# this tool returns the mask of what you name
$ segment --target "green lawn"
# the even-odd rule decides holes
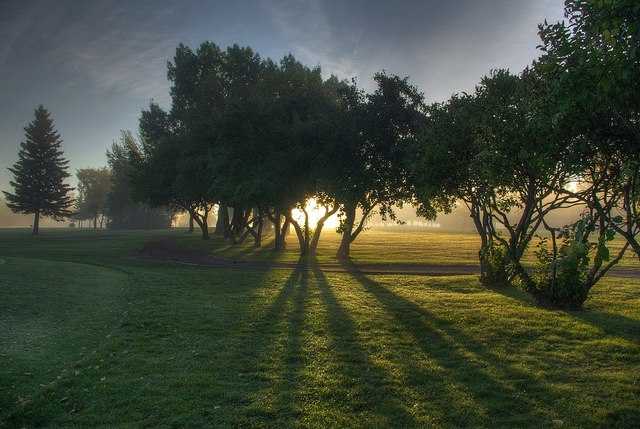
[[[477,265],[480,240],[477,234],[469,232],[442,232],[430,229],[407,231],[400,228],[387,228],[389,229],[365,231],[352,245],[352,258],[357,263],[456,265]],[[271,240],[267,239],[263,248],[255,249],[249,239],[241,245],[231,245],[214,236],[209,243],[200,240],[198,234],[191,235],[178,233],[173,236],[188,248],[198,247],[213,255],[244,259],[274,260],[291,262],[297,260],[299,256],[297,240],[293,232],[288,239],[288,247],[284,252],[276,254],[271,250]],[[323,232],[318,251],[318,261],[323,262],[335,262],[335,254],[339,244],[340,236],[328,228]],[[640,269],[640,263],[634,253],[628,250],[619,266]],[[534,262],[533,251],[538,240],[534,238],[534,242],[525,256],[525,262],[530,265]],[[619,250],[624,242],[620,239],[615,239],[611,245],[612,253]]]
[[[640,423],[640,280],[609,278],[597,286],[584,312],[552,311],[536,307],[524,293],[511,289],[501,291],[483,289],[474,277],[376,276],[357,273],[324,273],[316,268],[249,272],[141,261],[130,257],[146,240],[169,235],[185,246],[201,246],[204,252],[251,257],[251,248],[228,249],[217,239],[205,244],[181,231],[120,233],[46,230],[35,240],[23,231],[0,231],[0,427],[69,426],[197,427],[201,426],[406,427],[638,427]],[[458,241],[443,235],[415,236],[415,242],[407,244],[406,237],[370,232],[354,248],[354,260],[384,262],[473,260],[472,238],[461,233]],[[329,261],[334,242],[327,238],[321,249],[320,261]],[[255,258],[292,258],[292,250],[281,257],[263,250]],[[442,249],[433,256],[418,250]]]

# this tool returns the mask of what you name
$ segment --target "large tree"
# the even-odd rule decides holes
[[[611,238],[611,223],[597,213],[589,212],[574,226],[551,225],[550,215],[558,209],[584,205],[582,201],[564,190],[573,178],[572,158],[577,144],[570,131],[557,119],[555,101],[549,88],[550,82],[535,69],[531,68],[517,76],[505,71],[497,71],[484,78],[474,94],[454,96],[449,102],[432,106],[429,110],[428,123],[418,141],[411,181],[415,187],[420,213],[433,216],[437,208],[448,210],[459,200],[467,206],[481,239],[480,259],[481,279],[488,286],[517,282],[542,301],[565,307],[580,307],[597,281],[620,260],[625,249],[610,258],[607,243]],[[539,268],[533,273],[523,265],[522,258],[535,235],[545,228],[552,243],[550,251],[545,241],[538,250]]]
[[[60,221],[71,214],[70,208],[74,202],[70,194],[72,188],[64,181],[70,176],[67,172],[69,161],[64,158],[62,148],[62,141],[54,126],[50,113],[41,105],[35,111],[35,119],[25,127],[25,141],[21,143],[18,155],[19,159],[9,170],[14,176],[10,183],[14,190],[13,192],[4,192],[8,207],[15,213],[34,214],[33,229],[34,235],[39,233],[39,226],[40,216],[48,216]]]
[[[111,171],[107,168],[85,168],[77,171],[76,175],[78,182],[78,195],[76,201],[76,211],[74,217],[81,220],[88,219],[92,221],[94,230],[95,229],[104,227],[105,213],[105,209],[108,195],[111,188]]]
[[[571,192],[572,196],[580,199],[618,234],[627,241],[636,254],[640,258],[640,152],[640,9],[636,0],[587,1],[583,0],[566,0],[565,5],[566,22],[540,25],[543,55],[537,66],[553,80],[557,114],[566,128],[571,130],[578,145],[572,157],[573,167],[576,171],[577,192]],[[558,189],[566,194],[571,191]]]
[[[324,153],[327,171],[322,176],[322,197],[339,207],[341,241],[337,254],[338,259],[349,258],[351,245],[365,228],[368,221],[376,211],[384,218],[389,217],[396,219],[392,208],[411,197],[403,161],[411,142],[425,123],[423,96],[407,79],[378,72],[374,77],[376,90],[370,94],[366,94],[354,85],[339,87],[339,106],[335,120],[333,140],[329,142],[328,150]]]
[[[170,209],[165,206],[151,207],[134,199],[134,186],[132,182],[136,168],[131,158],[131,154],[137,151],[138,147],[133,136],[130,131],[123,131],[120,137],[107,152],[108,165],[111,171],[111,187],[107,199],[105,211],[109,220],[108,226],[113,229],[149,229],[166,228],[171,225],[172,213]]]

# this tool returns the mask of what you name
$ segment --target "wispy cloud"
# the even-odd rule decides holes
[[[170,30],[168,24],[174,18],[177,6],[159,8],[151,2],[140,2],[137,8],[131,9],[123,2],[110,0],[86,2],[58,2],[57,8],[45,7],[41,2],[22,7],[14,6],[10,12],[16,15],[12,26],[3,30],[9,42],[0,53],[3,65],[17,73],[25,71],[35,74],[47,73],[47,77],[54,80],[58,78],[68,87],[89,83],[87,87],[100,92],[121,92],[146,97],[166,96],[166,61],[178,42],[177,36]],[[37,54],[27,55],[37,49]]]

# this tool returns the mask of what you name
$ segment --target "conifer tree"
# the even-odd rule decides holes
[[[69,177],[67,170],[69,161],[64,158],[61,146],[62,141],[47,110],[41,104],[35,111],[35,119],[25,127],[25,141],[21,143],[17,162],[9,170],[13,175],[13,179],[10,183],[15,192],[3,192],[8,206],[14,213],[34,214],[33,231],[34,235],[38,234],[40,216],[48,216],[60,221],[71,214],[69,209],[73,203],[73,199],[69,192],[74,189],[63,182]]]

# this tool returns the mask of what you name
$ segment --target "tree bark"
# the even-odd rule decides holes
[[[263,214],[260,210],[256,209],[255,212],[257,216],[258,216],[256,221],[257,223],[255,227],[256,229],[254,239],[254,247],[259,248],[260,246],[261,248],[264,225],[264,218]]]
[[[202,234],[202,239],[204,240],[208,240],[209,238],[208,224],[206,215],[205,215],[202,222],[201,226]]]
[[[193,216],[190,212],[189,215],[189,222],[188,231],[189,233],[193,233],[194,231],[194,221]]]
[[[326,220],[338,211],[338,204],[333,209],[327,210],[325,214],[319,219],[310,244],[310,253],[316,253],[319,242],[320,237]]]
[[[275,239],[274,246],[275,250],[282,250],[282,244],[281,239],[282,241],[281,226],[281,213],[279,209],[274,209],[274,216],[273,220],[274,228]]]
[[[216,223],[214,235],[224,235],[224,212],[226,211],[226,207],[221,204],[218,205],[218,206]]]
[[[206,208],[203,215],[198,214],[196,210],[189,210],[192,217],[201,229],[201,236],[203,240],[209,240],[208,221],[208,213],[210,212]]]
[[[33,224],[32,235],[38,235],[39,233],[39,226],[40,212],[38,211],[36,211],[34,215],[34,222]]]
[[[343,227],[341,242],[337,252],[337,259],[342,260],[347,260],[350,255],[350,244],[352,243],[353,239],[352,233],[355,221],[356,205],[350,203],[345,206],[345,221]]]
[[[302,210],[305,217],[304,226],[301,227],[299,223],[295,220],[291,218],[291,212],[288,213],[287,220],[294,228],[298,239],[300,251],[300,255],[303,256],[307,255],[309,252],[310,237],[309,224],[309,219],[307,211],[303,208]]]

